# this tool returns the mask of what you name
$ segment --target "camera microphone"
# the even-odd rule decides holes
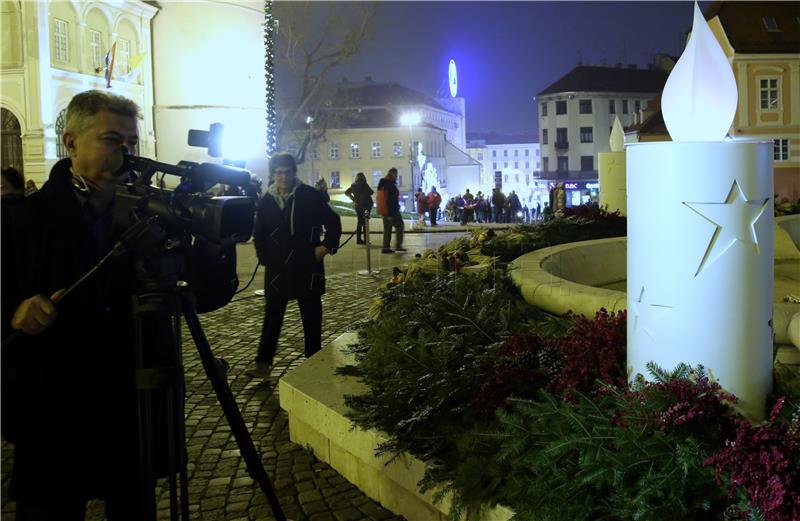
[[[218,183],[232,185],[245,186],[250,183],[250,172],[245,169],[211,163],[197,163],[186,161],[182,161],[177,164],[170,164],[157,161],[148,158],[130,155],[126,154],[123,166],[118,172],[138,171],[146,176],[157,171],[189,179],[193,182],[207,184],[211,186]]]

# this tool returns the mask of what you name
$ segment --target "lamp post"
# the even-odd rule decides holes
[[[411,205],[412,211],[416,209],[416,202],[414,188],[415,190],[414,176],[413,172],[414,168],[414,150],[412,134],[412,127],[420,123],[420,117],[418,113],[407,113],[402,115],[400,121],[402,125],[407,125],[409,130],[409,155],[411,199]]]
[[[309,180],[311,183],[315,183],[317,179],[313,179],[314,175],[314,151],[313,130],[313,126],[314,118],[311,116],[307,116],[306,122],[309,126],[309,141],[310,163],[311,171],[309,176]]]

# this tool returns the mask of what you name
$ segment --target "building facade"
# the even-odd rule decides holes
[[[551,186],[557,183],[565,183],[568,205],[580,204],[597,195],[598,181],[598,153],[610,151],[609,140],[614,118],[618,117],[623,126],[629,126],[642,120],[652,100],[661,94],[668,73],[660,67],[654,66],[647,69],[639,69],[634,66],[624,68],[620,65],[613,67],[589,66],[580,65],[535,96],[538,110],[540,132],[541,164],[540,178]]]
[[[734,138],[768,140],[773,142],[774,175],[774,190],[777,195],[795,200],[800,199],[800,22],[797,5],[790,2],[719,2],[711,5],[705,14],[710,27],[731,63],[737,84],[739,102],[730,133]]]
[[[445,197],[466,178],[477,180],[480,167],[457,144],[465,142],[463,101],[458,98],[446,103],[400,85],[376,83],[368,79],[360,83],[347,82],[342,84],[313,121],[306,123],[297,122],[282,140],[283,147],[297,157],[305,141],[309,143],[299,170],[299,176],[305,183],[314,184],[320,177],[326,180],[332,199],[347,200],[344,193],[359,172],[364,173],[373,188],[391,167],[397,168],[401,202],[406,209],[411,209],[411,194],[421,188],[426,192],[434,185]],[[412,114],[418,119],[410,125],[403,117]],[[319,137],[320,125],[324,125],[324,133]]]
[[[509,137],[489,137],[469,141],[468,151],[471,157],[481,163],[481,170],[479,190],[485,193],[491,193],[491,189],[495,187],[499,188],[507,194],[514,190],[523,203],[533,203],[534,207],[537,201],[546,201],[546,182],[540,178],[541,168],[541,152],[539,143],[533,142],[527,142]]]
[[[22,170],[26,177],[40,185],[45,181],[53,164],[68,154],[61,143],[64,128],[66,107],[74,94],[91,89],[108,90],[132,99],[142,108],[143,118],[139,125],[140,138],[139,154],[154,156],[155,136],[152,114],[153,94],[151,75],[151,21],[158,9],[140,0],[123,2],[101,1],[95,2],[73,1],[2,2],[2,50],[0,54],[0,107],[3,124],[3,167],[14,166]],[[109,81],[106,77],[106,59],[114,59],[113,73]]]

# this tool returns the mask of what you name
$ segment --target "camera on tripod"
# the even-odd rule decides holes
[[[119,185],[116,196],[115,225],[125,230],[136,222],[151,216],[157,217],[159,224],[170,237],[182,236],[187,232],[215,244],[226,245],[248,241],[253,229],[255,204],[252,198],[236,196],[212,196],[204,191],[217,183],[240,186],[247,186],[250,182],[250,172],[245,169],[209,163],[198,163],[182,161],[174,165],[136,156],[125,155],[120,174],[133,173],[133,181]],[[181,182],[176,189],[171,190],[153,185],[152,179],[156,172],[180,176]]]

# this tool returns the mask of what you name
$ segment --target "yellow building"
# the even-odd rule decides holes
[[[397,168],[401,203],[410,208],[410,195],[420,188],[427,192],[432,185],[443,195],[455,194],[465,186],[477,186],[480,166],[457,145],[463,138],[464,120],[463,109],[398,84],[378,83],[368,79],[363,82],[339,83],[337,91],[312,120],[295,122],[282,140],[281,147],[296,156],[305,157],[298,167],[300,179],[311,185],[321,178],[326,180],[332,199],[346,200],[344,193],[359,172],[364,173],[373,188],[391,167]],[[403,118],[414,114],[417,119],[412,124]],[[307,152],[300,154],[305,143],[309,143]]]
[[[707,9],[705,15],[711,29],[731,62],[738,89],[738,105],[730,133],[733,138],[767,140],[774,142],[774,191],[779,196],[795,200],[800,198],[800,21],[796,2],[716,2]],[[644,117],[644,122],[626,129],[626,142],[670,140],[659,108]]]
[[[734,121],[732,135],[737,138],[768,139],[774,142],[775,193],[793,200],[800,198],[800,13],[797,2],[718,2],[711,5],[705,14],[711,29],[731,61],[738,88],[739,104]]]

